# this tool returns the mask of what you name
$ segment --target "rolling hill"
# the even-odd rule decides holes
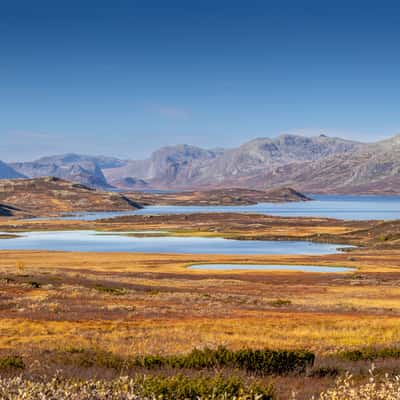
[[[5,215],[15,214],[12,211],[17,209],[23,214],[35,216],[45,216],[58,215],[62,213],[85,211],[102,211],[117,210],[121,211],[142,208],[139,204],[118,193],[112,192],[106,192],[89,188],[85,186],[52,177],[46,178],[3,180],[0,181],[0,204],[2,204],[2,213]]]

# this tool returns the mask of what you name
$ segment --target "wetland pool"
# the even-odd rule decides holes
[[[288,265],[266,264],[199,264],[197,265],[190,265],[187,269],[198,270],[206,270],[227,271],[240,270],[275,271],[290,271],[305,272],[328,273],[337,273],[354,272],[356,268],[340,267],[323,266],[311,265]]]
[[[163,253],[198,254],[245,255],[322,255],[339,253],[341,248],[353,247],[337,244],[318,243],[305,241],[271,241],[249,240],[235,240],[219,238],[152,236],[153,231],[146,231],[147,235],[142,233],[138,236],[129,236],[125,233],[88,231],[76,230],[78,231],[39,231],[19,233],[20,236],[6,239],[0,239],[0,250],[32,250],[55,251],[97,252]]]

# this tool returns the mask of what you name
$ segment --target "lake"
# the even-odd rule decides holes
[[[304,241],[266,241],[244,240],[231,240],[220,238],[183,237],[137,237],[120,234],[91,231],[53,231],[24,233],[18,238],[0,239],[0,250],[40,250],[63,251],[100,252],[133,252],[156,253],[205,254],[248,255],[318,255],[333,254],[339,252],[338,248],[350,247],[344,245],[308,242]]]
[[[342,267],[338,267],[307,265],[292,265],[252,264],[200,264],[196,265],[192,265],[187,268],[197,270],[228,270],[252,270],[271,271],[273,270],[278,271],[292,271],[305,272],[328,273],[336,273],[353,272],[357,269],[352,268]]]
[[[150,206],[140,210],[116,212],[76,213],[63,217],[60,219],[73,220],[79,219],[88,220],[94,220],[104,218],[110,218],[118,216],[135,215],[149,215],[190,213],[223,212],[252,213],[290,217],[325,217],[349,220],[367,220],[371,219],[380,220],[400,219],[400,196],[355,196],[333,195],[309,195],[316,200],[305,202],[273,203],[262,203],[254,205],[242,206]]]

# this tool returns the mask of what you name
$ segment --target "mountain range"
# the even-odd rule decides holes
[[[312,193],[393,193],[400,194],[400,135],[389,139],[373,143],[364,143],[323,135],[312,137],[285,134],[274,138],[258,138],[232,149],[205,149],[188,145],[167,146],[154,151],[149,158],[142,160],[123,160],[112,157],[69,154],[46,157],[30,162],[0,163],[0,179],[12,178],[53,176],[98,188],[116,188],[124,190],[161,189],[183,190],[236,187],[264,190],[268,188],[286,186]]]

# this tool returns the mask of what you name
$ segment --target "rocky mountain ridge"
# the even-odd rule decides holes
[[[103,174],[102,168],[108,168],[121,166],[123,162],[119,160],[108,157],[96,157],[71,154],[60,155],[42,158],[32,162],[11,163],[11,167],[20,173],[27,177],[32,178],[51,176],[67,180],[96,188],[111,188]]]
[[[282,135],[275,138],[258,138],[231,149],[203,149],[195,146],[183,145],[161,147],[145,160],[121,160],[116,158],[102,156],[98,157],[70,154],[42,158],[33,162],[13,163],[8,167],[22,177],[54,176],[98,188],[115,188],[125,190],[145,190],[149,189],[188,190],[234,187],[263,190],[275,187],[292,187],[301,191],[320,193],[400,193],[400,135],[392,138],[374,143],[363,143],[322,135],[314,137],[295,135]]]
[[[153,153],[149,159],[129,162],[125,165],[118,168],[105,169],[104,173],[107,179],[111,182],[122,178],[133,177],[145,180],[153,187],[165,189],[186,189],[211,186],[236,186],[251,177],[260,175],[279,166],[294,162],[314,161],[326,156],[347,153],[363,146],[361,143],[337,138],[331,138],[323,135],[316,137],[307,137],[296,135],[282,135],[274,139],[266,138],[258,138],[244,144],[237,148],[231,149],[205,150],[194,146],[183,145],[162,148]]]
[[[0,179],[9,179],[24,178],[25,176],[17,171],[9,165],[1,161],[0,162]]]

